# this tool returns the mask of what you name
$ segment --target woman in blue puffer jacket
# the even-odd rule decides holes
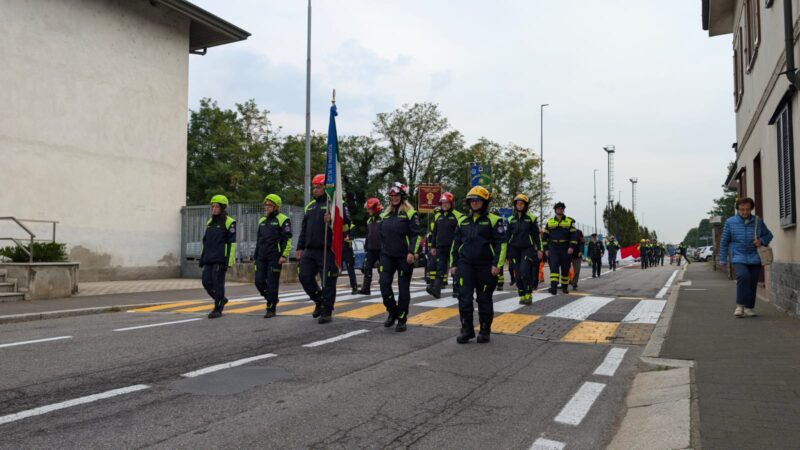
[[[720,254],[720,264],[725,266],[728,262],[728,250],[731,254],[730,261],[733,265],[737,281],[737,305],[734,313],[735,317],[753,317],[757,285],[761,268],[761,261],[756,247],[769,244],[773,237],[761,218],[751,214],[755,204],[751,198],[740,198],[736,205],[738,214],[728,219],[725,223],[721,239]],[[756,236],[756,222],[758,227]]]

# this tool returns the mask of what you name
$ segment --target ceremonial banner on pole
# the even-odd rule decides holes
[[[338,144],[335,117],[338,115],[336,106],[332,105],[330,109],[330,116],[327,143],[327,148],[325,182],[326,190],[329,201],[329,210],[333,224],[332,228],[331,249],[334,255],[334,261],[338,269],[341,270],[342,262],[343,231],[344,215],[343,192],[343,183],[338,155]]]
[[[441,184],[420,184],[418,187],[418,207],[417,209],[419,213],[432,213],[439,203],[442,193],[442,188]]]

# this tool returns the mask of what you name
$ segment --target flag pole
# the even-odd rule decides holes
[[[327,257],[328,235],[328,230],[329,224],[325,222],[324,233],[323,258],[322,290],[326,289],[325,288],[325,284],[327,276]],[[330,212],[330,197],[327,193],[327,188],[326,190],[326,212],[330,217],[332,222],[334,219]],[[332,94],[332,105],[335,105],[335,88]],[[341,175],[337,173],[337,184],[338,182],[338,176]]]

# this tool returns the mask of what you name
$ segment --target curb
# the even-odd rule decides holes
[[[164,302],[159,302],[155,303],[149,303],[126,305],[118,305],[99,307],[65,310],[19,314],[0,316],[0,325],[5,324],[25,322],[88,315],[126,311],[134,309],[165,304]]]
[[[626,410],[620,425],[607,449],[653,449],[660,448],[679,449],[690,448],[692,443],[696,438],[692,425],[697,423],[697,398],[693,378],[694,361],[659,358],[663,344],[668,333],[679,295],[679,287],[688,266],[684,266],[675,282],[662,314],[640,358],[639,366],[643,370],[636,375],[625,401]]]

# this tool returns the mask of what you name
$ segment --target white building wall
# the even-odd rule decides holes
[[[71,259],[81,263],[81,280],[177,276],[179,271],[180,243],[180,207],[185,204],[189,21],[163,7],[154,7],[145,0],[4,0],[0,5],[0,216],[59,221],[57,241],[67,244]],[[0,235],[8,235],[6,225]]]

